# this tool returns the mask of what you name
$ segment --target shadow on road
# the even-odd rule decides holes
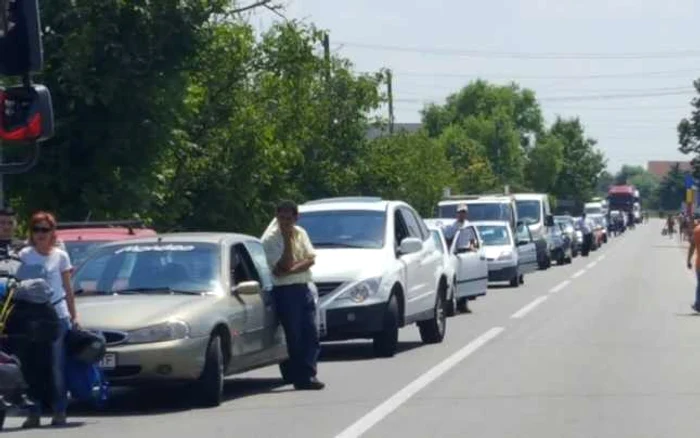
[[[72,403],[69,408],[69,427],[74,427],[82,425],[82,423],[71,421],[71,417],[95,417],[151,415],[168,414],[191,410],[200,409],[194,402],[192,391],[184,387],[146,388],[135,389],[134,388],[111,388],[110,397],[107,406],[101,409],[97,409],[91,405],[83,403]],[[233,400],[256,395],[289,391],[294,391],[293,387],[283,388],[285,384],[281,379],[265,378],[235,378],[226,380],[224,388],[224,403]],[[23,416],[18,412],[11,416]]]
[[[322,349],[319,362],[361,361],[376,358],[372,346],[372,342],[341,342],[337,343],[322,344]],[[410,342],[399,342],[397,353],[398,354],[418,348],[424,345],[422,342],[414,341]]]

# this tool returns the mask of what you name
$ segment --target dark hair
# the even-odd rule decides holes
[[[295,216],[298,215],[298,206],[294,201],[288,200],[283,200],[278,203],[276,209],[277,213],[284,212],[290,212],[294,214]]]
[[[17,215],[16,214],[13,208],[9,206],[3,206],[1,207],[0,208],[0,216],[7,216],[14,217]]]

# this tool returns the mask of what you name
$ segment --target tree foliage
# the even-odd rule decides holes
[[[657,189],[658,207],[663,210],[670,211],[674,211],[678,210],[685,199],[685,195],[686,191],[685,186],[685,175],[678,164],[675,164],[670,170],[664,178],[660,182]]]
[[[337,195],[378,195],[406,200],[428,216],[446,188],[469,193],[493,192],[508,184],[514,190],[533,190],[582,199],[593,194],[605,162],[578,120],[558,120],[548,129],[534,92],[514,84],[502,86],[478,80],[449,96],[443,105],[431,105],[423,111],[424,130],[367,140],[369,127],[385,122],[372,116],[383,102],[384,71],[357,75],[350,61],[338,56],[324,57],[320,52],[325,33],[311,24],[292,20],[276,23],[261,34],[236,13],[247,5],[223,0],[82,1],[46,0],[42,2],[46,68],[39,79],[52,90],[56,116],[56,136],[44,146],[40,162],[30,175],[8,176],[9,196],[24,215],[35,209],[54,209],[62,220],[144,218],[163,230],[208,229],[258,233],[280,198],[303,200]],[[271,1],[247,3],[272,8]]]

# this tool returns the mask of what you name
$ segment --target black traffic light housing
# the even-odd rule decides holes
[[[21,77],[22,85],[7,87],[0,87],[0,143],[4,145],[31,145],[31,151],[24,161],[12,163],[0,163],[0,174],[26,172],[36,164],[39,154],[39,143],[50,138],[54,132],[54,118],[50,91],[42,85],[32,84],[31,74],[43,70],[43,53],[38,0],[0,0],[0,75],[7,76]]]

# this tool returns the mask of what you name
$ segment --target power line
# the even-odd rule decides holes
[[[510,52],[475,50],[467,50],[436,48],[398,46],[347,42],[339,42],[343,46],[359,48],[370,50],[384,51],[407,52],[431,55],[441,55],[480,58],[538,59],[607,59],[612,60],[635,59],[658,59],[679,58],[700,57],[700,50],[682,50],[663,52],[642,52],[634,53],[630,52],[622,53],[540,53]]]
[[[396,71],[394,75],[405,77],[452,78],[463,79],[494,78],[528,80],[586,80],[618,78],[665,76],[675,76],[687,73],[694,73],[700,77],[700,67],[696,69],[684,69],[660,71],[637,72],[583,75],[531,75],[533,76],[514,74],[490,73],[458,73],[434,72]]]

